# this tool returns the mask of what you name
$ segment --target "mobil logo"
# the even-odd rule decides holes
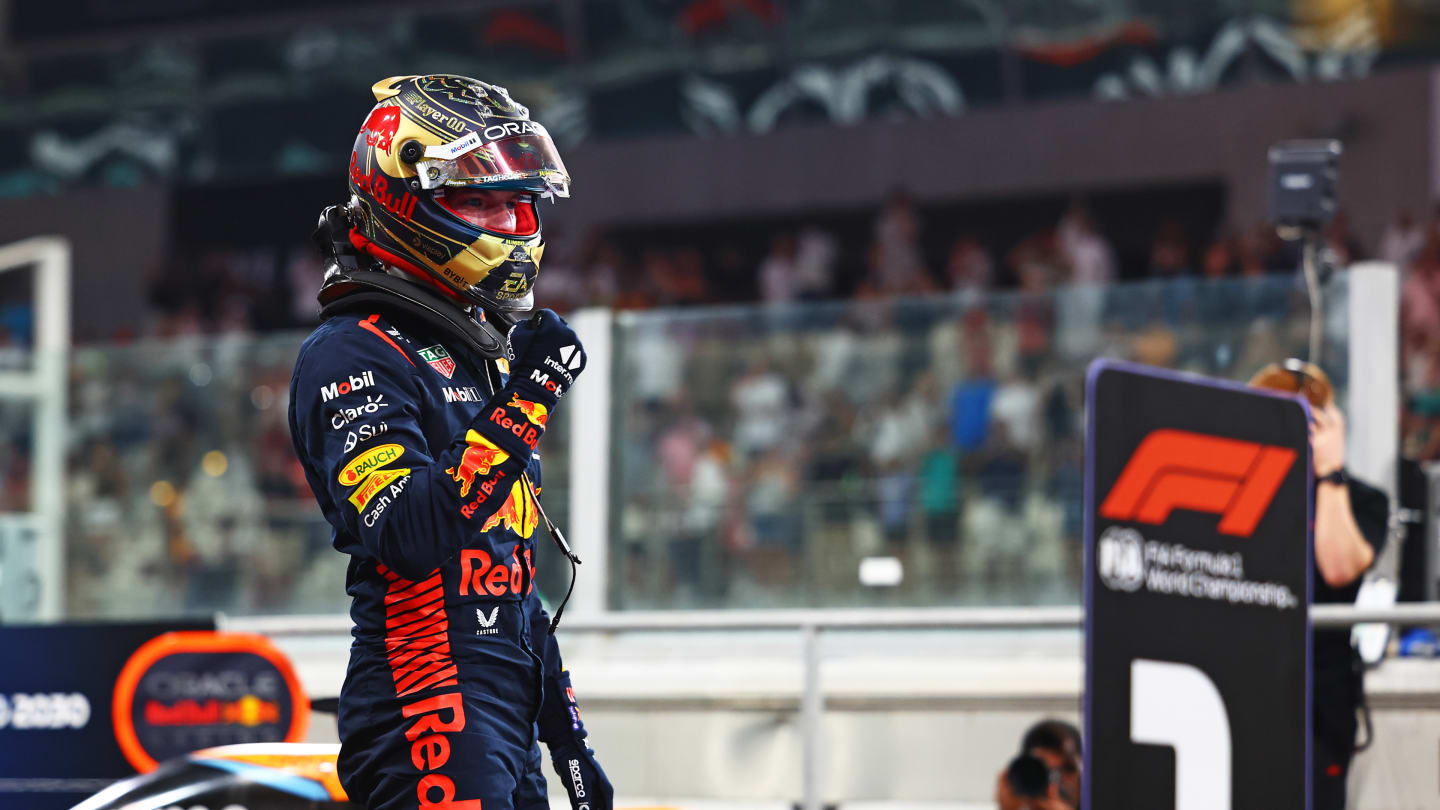
[[[1174,429],[1158,429],[1147,435],[1138,445],[1097,512],[1103,518],[1159,525],[1165,523],[1174,509],[1182,509],[1221,515],[1218,532],[1237,537],[1250,537],[1270,505],[1297,455],[1292,449]]]
[[[484,398],[475,386],[465,386],[463,387],[443,387],[442,392],[445,402],[450,403],[464,402],[475,403],[484,403]]]
[[[564,395],[565,388],[557,381],[553,381],[548,373],[535,369],[531,370],[530,380],[539,385],[549,392],[554,393],[557,398]],[[545,358],[547,362],[552,362],[549,358]]]
[[[360,375],[349,375],[344,379],[335,381],[321,387],[320,392],[323,401],[329,401],[337,397],[346,395],[359,390],[372,387],[376,384],[373,371],[367,370]]]

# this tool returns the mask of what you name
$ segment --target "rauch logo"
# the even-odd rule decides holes
[[[1222,515],[1217,530],[1229,536],[1250,537],[1266,511],[1298,454],[1292,449],[1172,429],[1160,429],[1149,434],[1136,449],[1099,509],[1100,517],[1152,524],[1163,524],[1176,508]]]

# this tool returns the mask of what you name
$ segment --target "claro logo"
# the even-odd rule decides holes
[[[1101,506],[1098,514],[1104,518],[1154,524],[1163,524],[1176,508],[1222,515],[1217,530],[1230,536],[1249,537],[1254,531],[1295,460],[1296,452],[1292,449],[1171,429],[1160,429],[1149,434],[1136,449]]]

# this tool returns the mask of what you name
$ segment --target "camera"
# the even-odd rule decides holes
[[[1016,798],[1029,799],[1037,799],[1046,798],[1049,794],[1052,782],[1051,770],[1038,758],[1029,754],[1021,754],[1013,759],[1007,767],[1005,777],[1012,793]]]
[[[1343,149],[1338,140],[1291,140],[1275,144],[1269,149],[1270,179],[1269,216],[1272,223],[1278,226],[1309,231],[1318,230],[1332,220],[1337,210],[1338,161]]]

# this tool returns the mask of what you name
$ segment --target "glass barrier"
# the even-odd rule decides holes
[[[267,336],[195,337],[121,347],[76,349],[71,363],[66,534],[67,617],[74,619],[189,615],[345,612],[350,607],[344,584],[347,558],[331,549],[329,529],[312,497],[288,435],[288,382],[304,333]],[[566,511],[566,420],[558,419],[547,441],[543,500],[552,519],[563,522]],[[536,577],[543,593],[563,592],[569,573],[557,556],[541,550]]]
[[[1079,593],[1084,370],[1094,356],[1119,357],[1239,380],[1272,359],[1305,353],[1309,311],[1305,293],[1289,276],[1214,283],[1187,280],[1062,290],[1050,294],[851,301],[796,306],[623,313],[616,320],[612,419],[611,492],[609,601],[616,609],[874,605],[1046,604],[1075,602]],[[313,502],[287,432],[288,382],[302,333],[194,338],[75,350],[71,365],[66,500],[66,609],[69,618],[344,612],[345,557],[330,548],[330,531]],[[559,418],[546,438],[543,500],[556,523],[567,525],[569,419]],[[1329,291],[1325,364],[1342,390],[1347,378],[1343,273]],[[560,597],[570,569],[541,537],[538,576],[543,595]],[[24,482],[26,422],[18,411],[1,461],[13,480]]]
[[[1050,293],[853,301],[778,307],[623,313],[616,321],[609,603],[616,609],[1075,603],[1080,596],[1084,377],[1088,362],[1103,355],[1242,381],[1268,361],[1307,354],[1309,306],[1303,286],[1290,276],[1214,282],[1185,279],[1101,287],[1068,287]],[[1347,377],[1344,274],[1330,284],[1323,363],[1342,391]]]

